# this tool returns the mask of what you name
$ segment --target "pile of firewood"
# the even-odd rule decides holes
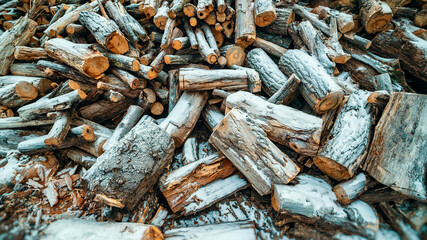
[[[266,239],[356,239],[414,239],[427,237],[426,176],[427,158],[427,75],[427,2],[423,0],[347,0],[323,1],[218,0],[0,0],[0,78],[0,223],[0,238],[83,239]]]

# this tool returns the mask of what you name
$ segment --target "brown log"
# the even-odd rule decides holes
[[[216,21],[216,15],[214,11],[210,12],[208,16],[205,19],[204,17],[204,22],[210,26],[211,26],[215,25]]]
[[[272,1],[256,0],[254,1],[255,9],[255,21],[256,25],[260,27],[264,27],[269,25],[274,21],[276,20],[276,9]]]
[[[167,55],[163,57],[166,64],[176,65],[181,64],[200,63],[203,61],[203,57],[199,55]]]
[[[287,50],[287,49],[277,45],[273,43],[263,39],[257,36],[253,44],[251,44],[255,47],[260,48],[266,52],[276,57],[280,58]]]
[[[186,4],[192,1],[190,0],[173,0],[171,6],[170,10],[168,12],[169,17],[172,18],[176,18],[179,13],[183,10],[185,4]]]
[[[168,1],[164,1],[161,5],[153,19],[154,24],[159,28],[159,29],[164,30],[166,25],[169,18],[168,13],[169,12]]]
[[[218,57],[220,53],[217,44],[216,39],[213,34],[210,27],[206,24],[201,24],[201,29],[203,30],[204,36],[205,36],[209,46],[215,53]]]
[[[301,81],[294,75],[296,74],[292,74],[288,79],[286,83],[271,96],[267,101],[276,104],[280,104],[287,105],[291,103],[294,99],[296,96],[298,92],[297,91],[299,85]]]
[[[252,1],[242,0],[235,0],[236,8],[236,16],[235,39],[235,43],[241,47],[245,48],[254,42],[256,37],[256,28],[254,15],[253,11],[254,5]]]
[[[139,11],[144,13],[147,19],[151,19],[150,18],[155,16],[160,6],[161,1],[159,0],[147,0],[143,6],[142,11],[141,10]]]
[[[34,63],[15,63],[10,66],[10,74],[15,75],[21,76],[40,77],[47,78],[48,76],[45,72],[38,69],[36,64]]]
[[[165,49],[169,47],[172,43],[174,39],[173,38],[172,33],[173,35],[173,31],[177,23],[177,20],[175,19],[168,19],[164,29],[164,31],[161,42],[161,49]]]
[[[301,81],[301,83],[299,87],[300,91],[305,99],[313,109],[318,113],[324,113],[331,109],[338,107],[342,100],[344,95],[343,91],[327,73],[317,60],[301,50],[289,50],[280,58],[279,66],[281,70],[290,75],[294,73]]]
[[[183,11],[184,15],[188,17],[189,18],[196,16],[197,12],[197,10],[196,6],[191,3],[186,3],[184,6]]]
[[[158,116],[162,114],[164,110],[164,106],[160,102],[157,102],[153,103],[153,104],[150,109],[150,112],[154,115]]]
[[[138,98],[140,91],[136,90],[131,90],[128,86],[124,87],[119,86],[99,81],[97,84],[97,88],[103,90],[112,90],[116,91],[120,93],[128,98],[133,99]]]
[[[223,28],[223,32],[224,34],[227,38],[231,38],[232,35],[234,31],[234,21],[228,20],[229,21],[225,21],[221,24]]]
[[[238,65],[238,66],[242,66],[246,57],[246,54],[244,50],[240,46],[234,45],[228,45],[221,47],[220,50],[221,55],[225,56],[225,57],[227,60],[227,66]]]
[[[353,201],[361,194],[367,189],[367,179],[365,174],[363,173],[359,173],[358,175],[353,178],[349,180],[336,185],[333,189],[338,201],[343,204],[349,204]]]
[[[75,44],[69,41],[60,38],[57,38],[46,41],[45,46],[46,51],[50,57],[54,58],[71,66],[75,68],[87,76],[93,78],[98,79],[102,76],[103,72],[107,70],[109,66],[109,62],[107,58],[103,56],[100,52],[92,48],[91,49],[91,45],[83,44]]]
[[[384,109],[388,102],[391,96],[392,95],[388,92],[384,90],[379,90],[381,91],[376,91],[372,93],[371,94],[368,98],[368,102],[374,106],[375,106],[381,109]]]
[[[231,110],[220,124],[216,126],[209,140],[217,149],[221,151],[246,178],[260,195],[265,195],[270,193],[273,184],[285,184],[292,180],[299,172],[298,166],[286,155],[277,148],[266,136],[263,130],[253,122],[249,115],[238,109]]]
[[[42,59],[47,59],[47,54],[44,48],[33,48],[22,46],[17,46],[15,49],[14,56],[16,60],[23,60],[30,61]]]
[[[199,46],[197,40],[196,36],[193,31],[189,24],[185,20],[184,24],[184,28],[192,49],[198,49]]]
[[[30,102],[35,99],[38,95],[38,90],[31,83],[24,81],[21,81],[14,83],[0,88],[0,104],[9,108],[18,108]]]
[[[373,177],[378,181],[383,184],[390,187],[396,191],[411,197],[424,201],[426,200],[425,175],[427,161],[425,157],[426,153],[426,132],[424,128],[427,112],[425,106],[427,99],[424,95],[405,93],[393,93],[376,127],[371,146],[363,168]],[[412,157],[406,161],[396,161],[409,154]],[[406,120],[402,124],[402,119]]]
[[[96,84],[97,80],[94,79],[87,76],[75,69],[61,64],[56,63],[43,60],[39,60],[36,65],[38,69],[42,70],[43,71],[51,78],[61,80],[64,78],[66,79],[70,79],[81,82],[86,83],[91,83]],[[101,74],[99,78],[104,77],[104,74]]]
[[[140,63],[143,65],[147,66],[152,62],[156,55],[156,50],[153,49],[149,51],[145,54],[139,58]]]
[[[392,10],[385,2],[373,0],[363,0],[359,3],[361,4],[360,9],[360,13],[361,19],[366,31],[369,33],[376,33],[386,29],[387,26],[390,22],[392,18]]]
[[[65,139],[70,129],[71,121],[71,113],[67,112],[57,112],[53,115],[55,115],[55,121],[52,127],[47,136],[44,140],[44,143],[47,145],[60,146]]]
[[[207,16],[208,18],[209,13],[213,11],[214,10],[213,5],[213,0],[199,0],[197,4],[197,17],[200,19],[205,19]]]
[[[68,34],[71,35],[79,35],[88,34],[89,32],[87,28],[82,25],[73,23],[69,24],[68,24],[65,29]]]
[[[170,113],[172,111],[179,99],[181,94],[181,92],[178,86],[179,86],[179,81],[178,77],[179,71],[177,70],[171,70],[168,72],[169,78],[169,94],[168,103],[169,109],[168,113]]]
[[[114,68],[113,67],[112,72],[115,76],[119,78],[128,85],[131,89],[135,89],[139,87],[140,84],[139,79],[130,73],[124,70],[116,68]]]
[[[177,38],[173,40],[172,45],[172,46],[175,50],[179,50],[183,48],[187,48],[190,47],[190,42],[188,38],[189,37],[179,37],[181,38]]]
[[[79,111],[80,115],[84,118],[92,121],[101,123],[107,120],[109,120],[119,115],[125,111],[133,102],[133,100],[127,99],[125,101],[121,102],[114,103],[107,100],[102,100],[80,108]]]

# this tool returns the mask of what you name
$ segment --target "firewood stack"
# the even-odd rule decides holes
[[[427,2],[423,0],[340,0],[332,1],[208,0],[0,0],[0,215],[0,238],[78,239],[204,239],[346,239],[352,237],[363,239],[397,238],[410,239],[426,238],[427,100],[426,90],[427,84]]]

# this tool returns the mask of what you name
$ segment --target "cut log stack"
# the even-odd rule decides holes
[[[400,234],[405,239],[426,238],[425,219],[427,152],[427,41],[425,1],[371,0],[343,1],[203,0],[0,0],[0,210],[1,214],[0,239],[7,230],[12,238],[35,237],[42,239],[104,238],[109,239],[277,239],[345,239],[350,238],[373,239]],[[411,203],[424,214],[411,214]]]

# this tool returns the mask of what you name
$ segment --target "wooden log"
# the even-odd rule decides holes
[[[232,87],[245,90],[250,89],[251,81],[249,78],[251,77],[246,70],[237,70],[227,69],[213,70],[209,70],[186,68],[181,68],[179,75],[179,88],[184,91],[187,90],[193,91],[197,91],[212,90],[217,88],[226,89]],[[260,84],[259,75],[256,81],[259,81],[252,85],[260,85]],[[255,88],[252,92],[259,92],[261,89]],[[257,74],[256,72],[253,73]]]
[[[72,235],[78,238],[85,238],[90,237],[98,239],[117,239],[119,238],[124,240],[137,239],[163,239],[163,236],[160,230],[156,226],[137,223],[113,222],[97,222],[92,220],[88,220],[76,218],[72,218],[70,219],[66,219],[58,220],[50,224],[45,230],[42,238],[43,240],[62,239],[66,239],[67,237]]]
[[[179,89],[179,81],[178,77],[179,71],[177,70],[171,70],[168,72],[169,78],[169,97],[168,99],[169,113],[172,111],[179,99],[181,94],[181,92]]]
[[[165,63],[171,65],[184,65],[194,63],[200,63],[203,61],[203,57],[199,55],[165,55],[164,58]]]
[[[153,49],[152,49],[145,54],[139,58],[140,63],[143,65],[148,66],[154,59],[156,57],[157,51]]]
[[[201,24],[201,29],[203,30],[204,36],[205,36],[209,46],[215,53],[218,56],[220,53],[219,48],[218,48],[216,40],[212,32],[210,27],[206,24],[202,23],[204,24]]]
[[[337,118],[325,145],[319,152],[314,162],[316,166],[329,176],[339,181],[346,180],[352,177],[366,156],[371,134],[371,129],[373,122],[373,117],[371,114],[371,107],[367,103],[370,92],[361,91],[357,91],[352,93],[347,102],[339,111]],[[359,120],[356,124],[353,119],[356,114]]]
[[[294,10],[296,14],[300,15],[302,18],[306,18],[307,20],[311,22],[312,25],[328,36],[330,35],[330,31],[329,27],[325,22],[318,19],[318,15],[316,14],[310,13],[305,7],[295,4],[297,5],[293,5],[292,9]]]
[[[241,110],[237,109],[231,110],[220,124],[216,126],[208,141],[221,151],[246,178],[260,195],[265,195],[270,193],[273,184],[281,183],[286,184],[294,178],[298,174],[299,170],[298,166],[286,155],[282,152],[266,137],[266,133],[258,126],[254,123],[250,116]]]
[[[367,189],[367,179],[364,173],[360,173],[353,178],[347,181],[337,184],[333,189],[338,201],[342,204],[349,204],[353,201],[361,194]]]
[[[189,3],[192,1],[190,0],[173,0],[171,6],[171,7],[168,11],[168,16],[171,18],[176,18],[179,13],[183,10],[185,4]]]
[[[42,59],[47,59],[47,54],[44,48],[34,48],[22,46],[16,46],[14,54],[14,58],[17,60],[23,60],[30,61]]]
[[[199,46],[197,40],[196,36],[187,21],[185,21],[184,24],[184,28],[192,49],[198,49]]]
[[[188,37],[182,37],[174,39],[172,43],[172,47],[176,50],[180,50],[181,49],[190,47],[190,43]]]
[[[355,233],[370,238],[374,237],[379,228],[379,220],[374,209],[362,201],[358,200],[349,205],[344,207],[337,203],[337,199],[330,185],[322,179],[310,176],[311,175],[302,174],[297,177],[298,182],[295,186],[285,185],[275,185],[273,191],[271,202],[273,209],[296,220],[305,222],[319,226],[325,229],[333,230],[338,227],[344,231],[351,233]]]
[[[355,24],[353,20],[353,16],[350,14],[333,9],[323,6],[318,6],[311,11],[321,16],[330,16],[331,18],[335,18],[337,22],[337,27],[339,32],[344,34],[351,31],[355,28]]]
[[[344,51],[339,41],[337,27],[337,20],[336,18],[331,16],[330,21],[331,22],[330,27],[330,37],[327,42],[327,45],[329,48],[327,53],[329,57],[332,61],[336,63],[343,64],[348,61],[351,57],[351,55],[345,52]]]
[[[366,31],[369,33],[376,33],[386,29],[388,24],[391,22],[392,16],[392,10],[385,2],[373,0],[362,0],[360,3],[360,10],[359,14]]]
[[[424,9],[420,11],[415,15],[414,20],[415,25],[419,27],[425,27],[427,24],[426,17],[427,19],[427,10],[425,9]]]
[[[161,72],[165,64],[164,61],[164,56],[173,54],[174,50],[170,45],[168,48],[162,50],[152,62],[150,65],[150,73],[153,74],[157,74]],[[183,36],[183,32],[178,28],[176,26],[173,30],[171,38],[171,42],[175,39]],[[167,74],[163,74],[166,76],[167,78]]]
[[[255,12],[255,24],[259,27],[264,27],[269,25],[274,21],[276,20],[276,9],[272,1],[255,0],[254,2]]]
[[[173,228],[165,232],[165,238],[173,240],[181,240],[195,238],[193,239],[203,238],[206,234],[210,236],[214,236],[223,239],[227,239],[232,238],[238,240],[253,240],[257,239],[254,223],[246,221],[240,222],[219,223],[215,224],[192,227]]]
[[[168,167],[172,160],[174,149],[173,141],[168,133],[156,124],[149,121],[145,121],[137,125],[115,145],[98,158],[97,162],[89,169],[83,177],[88,189],[94,194],[102,194],[117,201],[123,205],[128,209],[132,209],[145,193],[152,188],[159,178],[165,167]],[[135,174],[135,169],[138,169],[138,174]],[[151,154],[154,150],[157,154]],[[122,165],[128,167],[118,167]],[[137,160],[134,156],[138,156]]]
[[[384,109],[388,102],[391,96],[392,95],[388,92],[384,90],[379,90],[381,91],[376,91],[372,93],[371,94],[368,98],[368,102],[374,106],[381,109]]]
[[[273,56],[280,58],[287,50],[287,49],[277,45],[273,43],[263,39],[257,36],[253,44],[252,45],[257,48],[260,48],[269,54],[270,54]]]
[[[39,77],[47,78],[48,76],[45,72],[38,69],[36,64],[34,63],[15,63],[11,65],[9,70],[12,75],[22,76]]]
[[[372,41],[371,49],[380,56],[392,58],[399,58],[403,69],[417,78],[427,83],[427,65],[426,58],[427,48],[426,41],[417,37],[406,29],[402,29],[396,28],[396,30],[377,34],[377,35]]]
[[[100,52],[92,48],[91,49],[91,45],[83,44],[75,44],[69,41],[59,38],[55,38],[45,42],[45,49],[49,56],[67,64],[75,68],[87,76],[92,78],[99,79],[102,75],[103,72],[107,70],[109,66],[109,62],[107,58],[103,56]]]
[[[120,93],[128,98],[133,99],[138,98],[140,91],[136,90],[132,90],[128,87],[123,87],[99,81],[97,84],[97,88],[103,90],[112,90],[116,91]]]
[[[254,9],[254,5],[252,1],[242,0],[236,0],[235,4],[236,8],[236,12],[235,43],[243,48],[245,48],[250,45],[255,41],[256,35],[256,28],[253,7]]]
[[[212,13],[211,11],[207,17],[203,19],[205,23],[206,23],[210,26],[211,26],[215,25],[216,21],[216,15],[214,11],[212,11]]]
[[[143,6],[142,11],[140,9],[140,12],[143,12],[147,19],[149,19],[155,16],[160,6],[161,1],[157,0],[147,0]]]
[[[370,40],[363,38],[355,34],[344,34],[342,35],[344,40],[353,44],[358,47],[362,49],[368,50],[370,47],[372,43]]]
[[[220,54],[224,56],[226,56],[225,57],[227,61],[227,66],[238,65],[238,66],[242,66],[246,57],[246,54],[244,50],[240,46],[236,45],[227,45],[220,48]]]
[[[140,44],[139,40],[140,41],[144,42],[148,40],[148,35],[144,28],[140,25],[136,19],[131,16],[120,2],[107,1],[105,4],[105,8],[106,8],[109,14],[114,20],[117,24],[122,32],[123,32],[132,44],[136,45]]]
[[[220,112],[220,110],[215,106],[208,103],[202,113],[202,116],[205,122],[205,124],[209,129],[211,131],[223,120],[224,116],[224,114]]]
[[[66,149],[61,151],[61,154],[65,156],[77,164],[81,165],[82,166],[87,169],[88,169],[93,166],[93,165],[96,161],[96,157],[95,157],[92,155],[76,148],[72,147],[73,148]]]
[[[269,56],[260,48],[256,48],[248,52],[247,57],[247,62],[249,66],[258,72],[262,81],[263,86],[263,90],[270,96],[277,92],[282,86],[288,82],[288,78],[281,72],[279,68]]]
[[[79,14],[84,10],[86,11],[91,10],[96,7],[97,7],[98,3],[99,2],[95,1],[91,3],[86,3],[75,9],[66,13],[66,14],[59,19],[48,27],[44,32],[44,34],[50,38],[53,38],[58,36],[63,33],[66,27],[70,24],[78,21],[79,17]]]
[[[217,55],[214,51],[209,45],[202,30],[200,28],[196,28],[195,31],[196,38],[198,43],[199,52],[204,59],[204,60],[210,64],[216,63],[218,55],[217,57]]]
[[[121,102],[114,103],[107,100],[102,100],[80,108],[79,111],[80,115],[84,118],[92,121],[101,123],[107,120],[109,120],[119,115],[125,111],[134,101],[133,99],[126,99],[125,101]]]
[[[158,116],[162,114],[164,110],[164,108],[163,104],[159,102],[154,102],[156,103],[153,103],[150,109],[150,111],[153,115]]]
[[[142,108],[138,106],[134,105],[131,105],[128,109],[124,117],[123,118],[117,126],[112,135],[103,146],[103,150],[106,151],[118,143],[118,141],[122,138],[134,127],[141,117],[143,113],[144,113]]]
[[[44,135],[46,133],[43,131],[25,130],[15,129],[6,129],[4,130],[0,130],[0,142],[3,148],[8,149],[8,151],[10,151],[16,149],[19,143],[30,139]]]
[[[183,11],[184,15],[188,17],[188,18],[195,17],[197,13],[197,9],[196,6],[191,3],[186,3],[184,6]]]
[[[405,93],[393,93],[376,127],[371,146],[363,168],[373,177],[378,181],[383,184],[390,187],[396,191],[406,195],[420,200],[425,201],[426,197],[425,178],[426,163],[425,154],[426,148],[425,139],[426,131],[420,126],[424,126],[427,112],[424,106],[427,100],[424,95]],[[406,161],[399,162],[395,160],[410,154],[411,158]],[[401,122],[404,117],[405,123]],[[400,127],[395,127],[397,123]],[[398,143],[395,139],[399,139]]]
[[[182,152],[182,159],[183,165],[185,165],[189,164],[198,160],[198,147],[197,140],[195,137],[191,137],[187,139],[183,145]]]
[[[82,35],[89,34],[89,32],[87,28],[82,25],[73,23],[66,25],[65,31],[68,33],[66,34],[74,36],[77,35]]]
[[[318,113],[324,113],[331,109],[334,109],[339,106],[343,98],[344,94],[342,90],[326,72],[317,60],[301,50],[288,50],[281,58],[279,64],[279,68],[285,73],[289,75],[293,73],[302,81],[299,87],[301,93],[310,106]]]
[[[51,78],[60,80],[65,78],[66,79],[70,79],[81,82],[90,83],[94,83],[94,84],[98,81],[83,74],[73,68],[60,64],[48,61],[43,60],[39,60],[36,65],[38,69],[42,70],[43,71]],[[104,74],[101,74],[100,77],[104,76]]]
[[[200,19],[206,19],[204,18],[208,17],[209,13],[213,11],[213,0],[201,0],[197,2],[197,9],[196,7],[197,13],[197,17]]]
[[[108,100],[115,103],[120,102],[125,100],[125,96],[124,96],[120,93],[116,91],[112,90],[107,90],[107,91],[103,93],[103,97]]]
[[[292,74],[289,78],[287,82],[278,90],[268,99],[268,102],[275,104],[280,104],[287,105],[293,101],[297,94],[297,90],[299,85],[301,81],[294,75],[296,74]]]
[[[234,192],[247,186],[247,182],[243,179],[235,182],[235,186],[225,185],[227,178],[237,171],[230,161],[224,157],[217,154],[214,154],[188,164],[176,170],[162,176],[160,180],[160,189],[167,200],[169,205],[174,213],[180,213],[184,215],[188,215],[206,208],[225,197],[229,194]],[[205,189],[210,188],[214,194],[214,185],[223,186],[217,189],[221,191],[215,194],[215,197],[203,198],[200,194]],[[193,199],[198,196],[200,196],[198,204]]]
[[[141,64],[140,67],[140,68],[135,74],[146,79],[150,80],[155,79],[158,75],[159,74],[155,71],[151,71],[151,67],[150,66],[146,66]]]
[[[66,137],[70,129],[71,121],[71,114],[67,112],[56,112],[55,115],[55,120],[53,125],[47,136],[44,140],[44,143],[47,145],[60,146]]]
[[[319,147],[322,124],[322,120],[321,119],[286,106],[273,104],[266,101],[261,98],[246,92],[241,91],[227,96],[226,105],[228,109],[238,108],[246,112],[251,115],[254,122],[263,129],[269,139],[275,142],[288,146],[300,154],[311,156],[315,156]]]
[[[20,117],[11,117],[7,118],[0,118],[0,129],[12,129],[16,128],[33,127],[49,125],[53,124],[54,120],[52,119],[45,119],[29,120],[25,120]]]
[[[119,78],[124,82],[132,89],[137,89],[140,84],[139,79],[130,73],[124,70],[116,68],[114,68],[111,70],[113,74]],[[139,68],[139,63],[138,66]]]
[[[179,100],[173,109],[169,114],[165,120],[159,126],[167,131],[166,132],[170,134],[175,143],[175,147],[180,147],[185,141],[189,136],[192,130],[195,126],[204,106],[207,102],[208,96],[207,92],[190,92],[184,91]]]
[[[172,43],[174,39],[173,38],[172,36],[173,32],[174,29],[177,24],[177,20],[175,19],[168,19],[164,29],[164,32],[161,41],[161,49],[165,49],[169,47]]]
[[[221,24],[223,28],[223,32],[224,34],[227,38],[231,38],[232,35],[234,31],[234,21],[228,20],[230,21],[225,21]]]
[[[9,108],[19,108],[35,99],[38,95],[38,91],[32,84],[25,81],[20,81],[13,84],[8,85],[0,88],[0,104]]]
[[[28,120],[34,119],[38,117],[39,115],[44,114],[50,112],[58,111],[68,109],[74,106],[81,100],[86,98],[86,94],[80,90],[77,90],[54,98],[48,99],[44,101],[40,101],[26,105],[22,107],[17,110],[21,118]]]
[[[13,64],[15,47],[18,46],[25,46],[30,40],[33,35],[34,35],[37,24],[36,22],[26,17],[22,17],[17,23],[14,27],[8,30],[0,35],[0,49],[2,49],[0,56],[0,75],[6,75],[11,64]]]
[[[86,27],[92,34],[95,38],[97,42],[107,49],[114,53],[119,54],[123,54],[129,51],[129,47],[128,42],[122,33],[113,25],[105,18],[100,15],[93,12],[86,11],[82,11],[79,15],[79,19],[80,23]]]

